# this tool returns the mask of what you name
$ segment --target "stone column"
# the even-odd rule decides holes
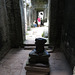
[[[27,13],[26,12],[27,17],[27,29],[29,25],[29,9],[26,5]]]
[[[31,26],[31,9],[29,7],[29,29]]]
[[[30,6],[29,11],[29,25],[30,29],[32,24],[33,24],[32,13],[32,8]]]
[[[34,8],[33,13],[33,21],[36,20],[37,20],[37,12]]]
[[[42,19],[45,19],[45,8],[44,11],[44,18]]]
[[[58,5],[58,0],[50,0],[52,1],[48,0],[49,2],[48,1],[49,5],[49,41],[50,45],[55,46],[56,46],[57,41],[56,43],[57,39],[58,38],[56,38],[58,33],[57,32],[57,26],[58,28],[57,24],[57,20],[58,16],[57,18]]]
[[[27,30],[27,14],[26,3],[24,3],[24,9],[25,21],[25,33]]]
[[[23,40],[25,40],[25,36],[26,26],[25,27],[26,17],[25,19],[26,14],[25,16],[26,12],[25,4],[26,3],[22,2],[26,0],[21,1],[23,0],[20,0],[20,10],[21,14],[22,26],[22,32]]]
[[[47,19],[48,23],[48,31],[49,29],[48,34],[49,44],[50,42],[50,0],[48,0],[48,21]]]
[[[31,27],[33,18],[32,20],[32,8],[28,7],[30,8],[27,8],[27,25],[30,30]]]
[[[47,18],[47,8],[45,8],[44,11],[44,20],[48,19]]]

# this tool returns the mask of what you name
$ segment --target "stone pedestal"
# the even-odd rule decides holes
[[[36,64],[34,65],[29,65],[31,66],[27,65],[25,67],[26,71],[26,75],[49,75],[50,69],[47,65],[41,64]]]
[[[47,59],[51,56],[50,55],[44,48],[44,44],[46,43],[46,39],[42,38],[39,38],[35,39],[35,41],[36,49],[32,50],[29,54],[29,57],[25,67],[26,71],[26,75],[48,75],[50,71],[49,66],[49,59]]]

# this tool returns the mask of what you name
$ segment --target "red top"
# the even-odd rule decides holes
[[[39,23],[41,20],[40,18],[37,19]]]

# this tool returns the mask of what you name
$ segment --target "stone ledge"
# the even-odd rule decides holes
[[[26,72],[26,75],[47,75],[47,73],[43,73],[33,72]]]
[[[44,67],[40,67],[30,66],[25,66],[25,68],[27,71],[34,72],[38,72],[42,73],[40,72],[46,73],[50,72],[50,68],[48,67],[49,68]]]

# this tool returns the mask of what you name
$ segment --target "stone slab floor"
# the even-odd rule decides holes
[[[28,55],[31,50],[26,50],[22,49],[18,48],[20,49],[11,49],[9,53],[8,51],[8,53],[0,62],[0,75],[27,75],[25,74],[26,72],[24,68],[25,65],[28,57]],[[58,52],[53,52],[55,53],[51,53],[51,55],[49,59],[50,67],[50,75],[72,75],[72,72],[70,67],[63,54],[64,53]]]

